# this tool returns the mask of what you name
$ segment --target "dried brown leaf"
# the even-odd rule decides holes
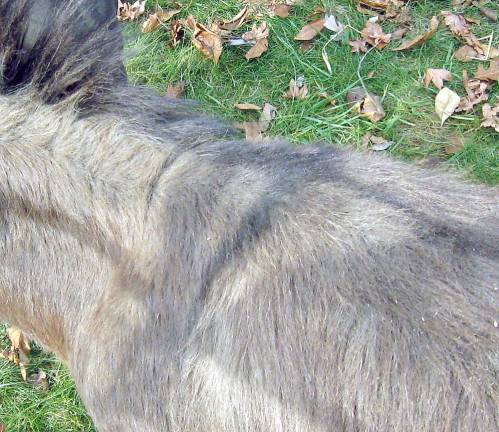
[[[463,138],[453,133],[452,133],[449,138],[450,139],[450,143],[444,146],[444,150],[446,154],[450,155],[455,154],[463,150],[464,146]]]
[[[474,78],[481,80],[499,81],[499,58],[496,58],[491,61],[488,69],[485,69],[481,63],[479,66]]]
[[[268,50],[268,46],[269,46],[267,38],[264,38],[257,40],[256,44],[252,47],[250,49],[246,54],[245,57],[248,60],[258,58],[264,53]]]
[[[349,45],[352,47],[351,50],[353,53],[363,53],[367,52],[367,44],[365,40],[351,40],[350,42],[349,40]]]
[[[469,61],[477,60],[479,55],[477,51],[475,49],[468,45],[464,45],[457,50],[456,50],[453,56],[455,58],[459,61],[464,62],[471,62]]]
[[[433,83],[438,89],[442,89],[444,85],[444,81],[452,81],[452,74],[445,69],[428,69],[425,74],[424,82],[426,87],[428,87],[430,83]]]
[[[171,84],[168,85],[166,93],[166,96],[170,98],[179,99],[183,98],[185,93],[186,82],[182,81],[179,81],[179,82]]]
[[[322,18],[305,25],[295,37],[294,39],[298,41],[309,41],[313,39],[324,29],[325,24],[325,20],[326,19]]]
[[[434,36],[438,29],[439,24],[439,20],[437,16],[433,16],[430,22],[430,29],[426,33],[422,34],[411,40],[407,41],[403,43],[398,47],[393,50],[398,51],[408,50],[422,45],[426,42],[432,37]]]
[[[498,16],[496,11],[486,7],[480,7],[479,9],[482,14],[490,20],[494,22],[497,22],[498,20]]]
[[[470,79],[466,70],[463,70],[463,84],[467,94],[468,95],[462,98],[461,99],[460,103],[455,112],[468,112],[472,111],[474,107],[480,103],[488,100],[489,94],[489,90],[491,86],[491,82],[477,79]]]
[[[146,0],[137,0],[135,3],[131,4],[128,2],[122,2],[118,0],[117,15],[117,21],[133,21],[140,17],[145,12],[145,8]]]
[[[496,132],[499,132],[499,102],[493,109],[489,103],[484,104],[482,108],[483,120],[480,127],[489,128],[494,128]]]
[[[208,58],[212,60],[217,65],[222,53],[223,47],[223,43],[220,35],[213,32],[208,29],[204,26],[200,24],[195,22],[195,31],[193,36],[192,41],[195,47]]]
[[[379,49],[383,49],[391,40],[391,34],[384,34],[383,30],[379,24],[367,21],[364,28],[362,29],[361,34],[364,40],[371,45]]]
[[[223,30],[232,31],[237,29],[241,27],[248,17],[249,8],[246,6],[234,17],[231,20],[227,21],[221,21],[217,24],[219,28]]]
[[[283,4],[277,4],[273,6],[273,10],[276,16],[280,17],[281,18],[285,18],[289,16],[292,6],[293,5]]]
[[[275,107],[270,104],[266,103],[264,106],[259,120],[255,122],[250,122],[236,123],[235,127],[244,131],[247,140],[254,141],[262,141],[264,137],[264,132],[267,131],[270,125],[271,121],[275,119],[277,111]]]
[[[153,14],[150,14],[146,21],[142,25],[142,32],[145,33],[152,32],[158,29],[161,25],[163,23],[168,21],[180,12],[180,10],[171,10],[167,11],[161,10]]]
[[[307,98],[309,93],[307,84],[305,84],[303,79],[299,79],[295,80],[293,78],[290,82],[288,91],[282,96],[287,99],[303,99]]]
[[[252,27],[252,30],[243,34],[242,38],[246,41],[251,41],[255,40],[256,41],[261,39],[268,38],[269,34],[269,30],[268,25],[266,21],[263,21],[258,27],[255,23]]]
[[[7,328],[7,335],[11,343],[10,351],[7,355],[7,359],[20,367],[21,374],[25,382],[27,378],[27,367],[29,363],[29,357],[31,350],[29,339],[26,336],[22,331],[16,328]]]
[[[374,122],[378,122],[385,117],[385,112],[382,106],[380,97],[371,93],[367,93],[363,87],[354,87],[347,94],[347,100],[351,103],[353,103],[354,110],[362,116]]]

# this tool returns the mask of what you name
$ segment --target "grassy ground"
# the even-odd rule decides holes
[[[411,159],[439,158],[464,170],[475,180],[492,184],[499,184],[499,136],[491,129],[480,129],[480,111],[453,118],[442,128],[434,113],[434,90],[425,89],[420,81],[427,68],[446,68],[454,74],[454,80],[449,86],[460,94],[464,93],[461,82],[463,65],[453,60],[452,54],[460,44],[442,27],[435,37],[422,47],[405,53],[396,53],[389,50],[371,52],[366,58],[360,71],[370,91],[385,96],[383,102],[387,115],[380,123],[375,124],[354,115],[345,104],[346,91],[358,85],[357,72],[360,56],[351,53],[348,45],[330,43],[327,49],[334,73],[329,75],[322,60],[321,51],[328,39],[327,35],[320,36],[313,51],[302,53],[292,38],[307,21],[307,15],[318,5],[329,7],[337,5],[347,6],[348,13],[343,20],[354,28],[361,29],[367,17],[356,12],[353,2],[308,0],[287,19],[271,18],[270,49],[262,58],[248,63],[241,48],[226,48],[219,65],[214,65],[203,58],[197,50],[187,43],[173,50],[168,47],[169,35],[164,31],[146,35],[138,34],[136,23],[129,24],[126,29],[129,52],[134,56],[127,63],[132,80],[152,86],[164,92],[168,83],[184,80],[188,82],[187,97],[201,101],[202,108],[232,121],[249,120],[251,116],[237,111],[233,105],[238,102],[270,103],[279,108],[279,114],[269,133],[284,136],[297,143],[316,140],[332,143],[359,145],[365,132],[373,132],[397,143],[389,150],[397,157]],[[51,356],[35,350],[32,369],[43,368],[49,376],[50,388],[47,394],[22,383],[18,369],[0,359],[0,425],[4,424],[9,432],[85,432],[93,429],[76,394],[67,370]],[[231,17],[241,9],[241,1],[219,0],[215,1],[183,0],[184,16],[191,13],[201,22]],[[451,8],[450,1],[419,1],[410,3],[416,29],[424,29],[432,15]],[[290,79],[304,74],[313,96],[305,100],[289,101],[282,98]],[[486,36],[495,30],[494,46],[499,46],[499,27],[481,18],[482,25],[473,28],[478,37]],[[462,137],[465,143],[464,150],[451,156],[445,154],[444,149],[453,134]],[[325,91],[339,102],[333,109],[328,109],[326,102],[316,96]],[[0,351],[8,347],[4,329],[0,326]],[[491,98],[493,104],[499,96],[496,85]],[[473,74],[478,64],[464,65]],[[382,24],[387,32],[393,29],[389,24]],[[471,8],[467,16],[479,16]],[[367,79],[368,72],[374,72],[373,78]]]

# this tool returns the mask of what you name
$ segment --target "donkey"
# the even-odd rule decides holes
[[[191,103],[167,99],[128,83],[123,72],[121,32],[112,19],[115,4],[110,0],[0,0],[0,318],[31,334],[68,365],[87,410],[99,432],[490,432],[499,428],[499,402],[499,194],[496,188],[472,184],[447,171],[419,168],[381,156],[314,144],[297,148],[277,139],[265,145],[244,141],[226,124],[199,113]]]

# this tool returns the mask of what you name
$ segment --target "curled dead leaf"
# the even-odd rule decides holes
[[[489,90],[491,86],[491,82],[477,79],[470,79],[466,70],[463,70],[463,84],[467,94],[467,96],[462,98],[458,107],[455,112],[468,112],[472,111],[474,107],[480,103],[488,100],[489,94]]]
[[[435,35],[438,29],[439,25],[439,20],[437,16],[433,16],[430,22],[430,28],[426,33],[422,34],[411,40],[407,41],[403,43],[398,47],[393,50],[398,51],[408,50],[422,45]]]
[[[309,90],[307,85],[305,82],[304,77],[299,77],[295,80],[293,78],[290,82],[288,91],[283,95],[284,98],[289,99],[304,99],[308,97]]]
[[[161,10],[153,14],[150,14],[146,21],[142,25],[142,32],[145,33],[152,32],[158,29],[161,25],[163,23],[168,21],[180,12],[180,10],[175,10],[165,11]]]
[[[463,137],[459,136],[454,133],[452,133],[449,138],[450,141],[449,144],[445,145],[444,148],[445,153],[449,155],[455,154],[463,150],[464,146]]]
[[[266,21],[263,21],[258,27],[255,23],[252,27],[252,30],[243,34],[242,38],[246,41],[257,41],[261,39],[268,38],[269,36],[269,29],[268,25]]]
[[[363,144],[365,148],[368,148],[373,151],[384,151],[391,147],[395,143],[392,141],[390,141],[383,137],[378,136],[368,133],[363,137]]]
[[[468,45],[464,45],[454,52],[453,57],[462,62],[469,62],[475,60],[479,60],[479,54],[475,49]]]
[[[237,29],[241,27],[248,17],[249,8],[246,6],[234,17],[231,20],[227,21],[221,21],[217,24],[219,28],[223,30],[232,31]]]
[[[195,29],[192,40],[194,46],[204,55],[208,58],[212,60],[216,64],[218,64],[222,53],[223,47],[223,43],[220,35],[215,33],[211,31],[201,24],[194,21],[194,27]]]

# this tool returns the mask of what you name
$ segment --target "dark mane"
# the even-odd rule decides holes
[[[122,58],[122,36],[115,20],[113,2],[107,1],[92,3],[93,9],[87,2],[80,0],[40,0],[36,1],[22,0],[0,0],[0,93],[10,93],[29,85],[36,89],[42,101],[50,104],[72,97],[76,97],[78,107],[83,109],[90,105],[89,101],[104,98],[113,86],[125,79]]]

